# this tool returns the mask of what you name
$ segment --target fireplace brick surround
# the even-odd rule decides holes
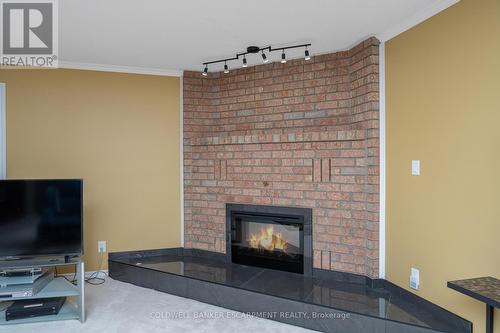
[[[291,60],[285,64],[273,63],[233,70],[229,74],[211,73],[204,79],[199,72],[185,72],[183,81],[184,111],[184,225],[185,247],[226,253],[226,203],[303,207],[313,209],[313,267],[361,274],[371,277],[378,277],[379,219],[379,94],[378,39],[370,38],[346,51],[316,56],[309,60]]]

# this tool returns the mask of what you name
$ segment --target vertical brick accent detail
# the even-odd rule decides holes
[[[313,160],[313,181],[316,182],[330,182],[331,180],[331,159],[327,158],[329,159],[317,159]]]
[[[222,160],[221,162],[220,160],[220,179],[222,180],[226,180],[227,178],[227,162],[226,160]]]
[[[323,159],[321,162],[321,178],[322,182],[330,182],[330,159]]]
[[[219,160],[215,160],[214,163],[214,179],[219,180],[221,180],[221,161]]]
[[[227,178],[227,161],[225,160],[215,160],[214,163],[214,179],[217,180],[226,180]]]
[[[350,50],[313,57],[310,61],[292,60],[285,64],[273,63],[234,70],[228,74],[212,73],[205,79],[197,72],[184,72],[184,166],[185,247],[225,252],[225,202],[308,207],[313,208],[313,235],[314,267],[345,271],[374,277],[378,276],[379,142],[379,109],[378,40],[370,38]]]
[[[321,182],[322,180],[322,163],[321,159],[314,159],[313,162],[313,181],[316,182]]]

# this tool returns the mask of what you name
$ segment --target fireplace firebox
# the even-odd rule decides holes
[[[227,228],[226,237],[226,252],[234,263],[281,270],[312,276],[312,210],[307,208],[285,207],[253,205],[235,204],[226,204],[226,224]]]

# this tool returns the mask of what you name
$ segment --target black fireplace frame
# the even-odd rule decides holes
[[[232,261],[231,238],[231,226],[233,214],[257,214],[273,216],[286,216],[301,217],[300,221],[303,225],[303,275],[308,276],[312,276],[313,267],[312,234],[312,208],[292,207],[257,205],[226,203],[226,254],[229,261]]]

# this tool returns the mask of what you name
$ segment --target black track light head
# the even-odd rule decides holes
[[[205,67],[202,73],[203,76],[207,76],[208,74],[208,66],[205,66]]]
[[[286,63],[286,56],[284,50],[283,51],[281,57],[281,63],[284,64]]]
[[[227,63],[225,63],[224,68],[224,73],[227,74],[229,73],[229,71]]]
[[[306,47],[305,54],[305,58],[304,58],[306,61],[311,59],[309,51],[308,51]]]
[[[243,63],[242,67],[247,67],[247,61],[245,56],[243,59]]]
[[[266,53],[265,55],[264,51],[262,51],[262,58],[264,63],[266,63],[270,60],[267,59]]]

